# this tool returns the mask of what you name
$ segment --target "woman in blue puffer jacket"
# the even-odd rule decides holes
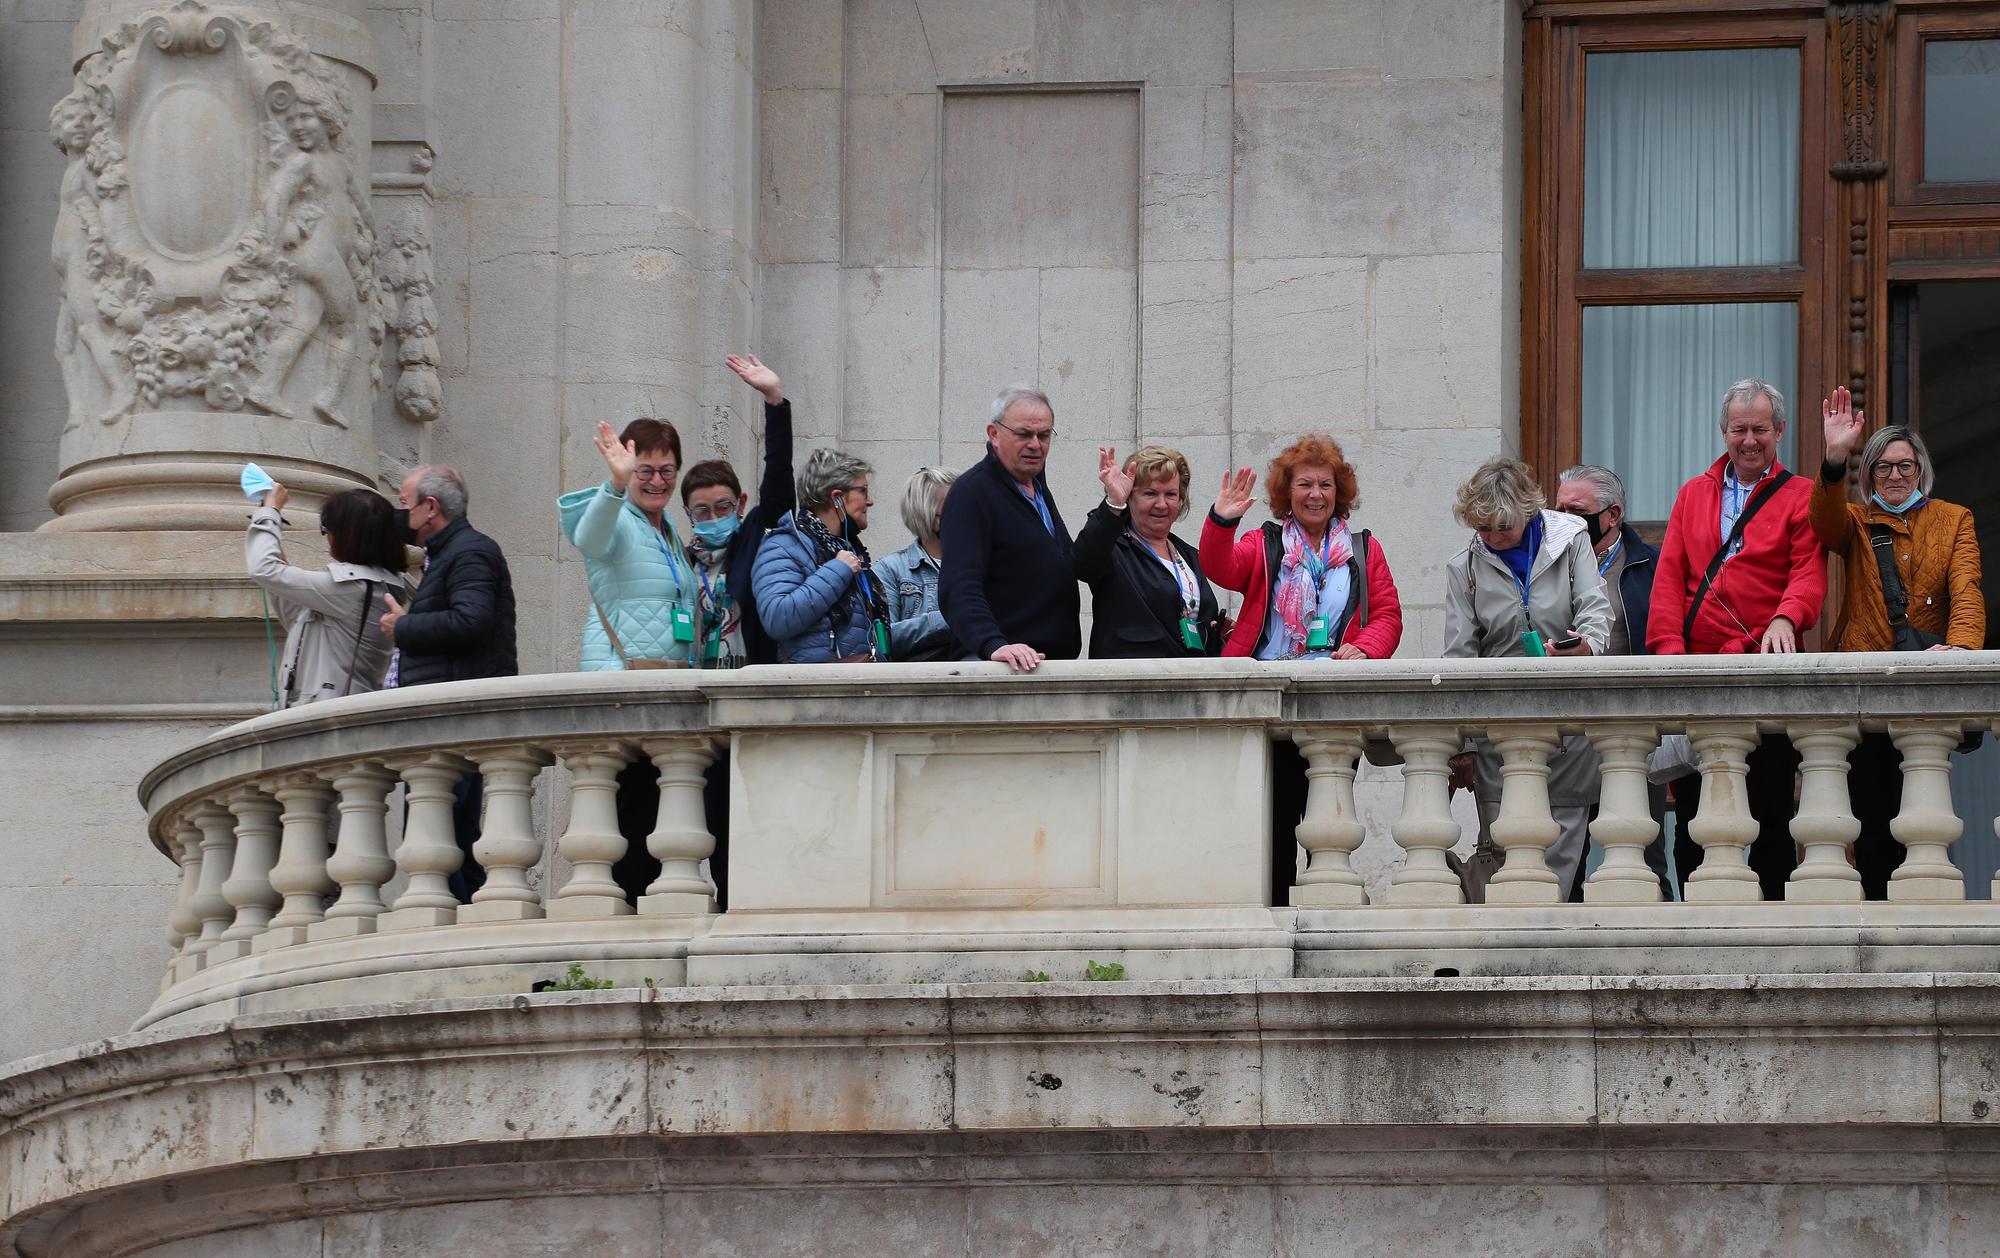
[[[859,535],[866,526],[870,504],[870,464],[841,452],[825,448],[814,451],[798,477],[798,510],[784,516],[763,540],[754,564],[752,585],[758,611],[783,663],[863,662],[889,658],[888,612],[884,593],[870,575],[870,559]]]
[[[559,515],[564,533],[585,557],[587,580],[593,607],[584,624],[580,667],[585,672],[686,666],[694,636],[694,595],[697,584],[689,557],[667,513],[681,464],[681,441],[671,422],[640,417],[615,436],[609,424],[598,423],[595,442],[611,474],[600,486],[567,494],[558,499]]]

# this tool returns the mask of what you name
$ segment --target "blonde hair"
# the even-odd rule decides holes
[[[907,481],[900,506],[901,519],[912,534],[922,542],[934,543],[938,540],[934,522],[945,494],[958,473],[933,466],[919,468]]]
[[[1191,504],[1191,469],[1185,457],[1179,451],[1159,446],[1147,446],[1138,450],[1125,461],[1124,469],[1134,477],[1134,491],[1158,480],[1177,478],[1182,500],[1175,520],[1183,519],[1188,515]]]
[[[1476,528],[1484,525],[1507,529],[1521,524],[1545,507],[1546,499],[1530,466],[1518,459],[1501,457],[1481,465],[1458,489],[1453,510],[1455,518],[1463,527]]]

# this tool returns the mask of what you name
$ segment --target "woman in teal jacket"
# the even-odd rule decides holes
[[[563,532],[585,557],[587,581],[593,605],[583,630],[580,668],[584,671],[616,671],[633,668],[686,667],[695,632],[693,609],[697,582],[685,547],[667,514],[681,464],[681,443],[675,428],[665,421],[641,417],[616,436],[608,423],[598,423],[595,441],[611,474],[600,486],[567,494],[558,501]]]

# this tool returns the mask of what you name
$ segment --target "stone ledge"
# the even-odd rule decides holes
[[[2000,1083],[2000,978],[1992,975],[1790,976],[1007,984],[625,990],[424,1001],[244,1018],[137,1034],[23,1061],[0,1075],[0,1201],[12,1221],[90,1194],[262,1163],[352,1154],[422,1159],[441,1146],[701,1135],[920,1134],[1098,1129],[1438,1128],[1470,1139],[1497,1126],[1581,1131],[1894,1125],[1934,1144],[2000,1128],[1992,1100]]]

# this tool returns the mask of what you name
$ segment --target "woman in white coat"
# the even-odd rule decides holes
[[[391,594],[406,604],[409,595],[403,534],[394,507],[378,493],[360,488],[332,496],[320,507],[321,532],[327,539],[331,563],[322,571],[287,563],[282,546],[282,512],[289,495],[282,483],[268,491],[252,514],[245,542],[247,573],[272,598],[273,610],[288,630],[279,672],[279,706],[283,709],[380,688],[393,647],[378,625]]]

